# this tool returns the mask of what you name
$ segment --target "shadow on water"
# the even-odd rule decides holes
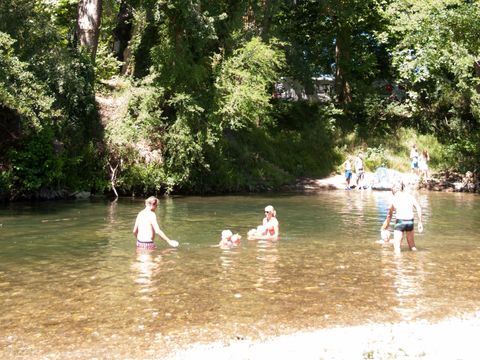
[[[136,252],[131,231],[136,214],[143,206],[143,200],[122,199],[113,203],[101,200],[4,206],[0,210],[0,299],[1,305],[0,354],[3,358],[36,357],[64,358],[107,357],[111,355],[138,358],[161,355],[192,342],[252,338],[258,339],[300,330],[381,322],[392,323],[417,320],[434,320],[480,310],[480,242],[475,234],[480,216],[480,199],[476,195],[424,193],[417,194],[424,213],[425,233],[416,235],[418,253],[408,252],[405,244],[401,255],[395,257],[391,247],[376,244],[390,196],[387,192],[334,191],[308,195],[293,194],[211,197],[183,197],[162,199],[157,212],[161,226],[166,234],[182,243],[177,249],[167,247],[157,238],[158,249],[152,252]],[[281,239],[275,242],[246,240],[246,232],[260,223],[267,203],[275,206],[280,223]],[[230,249],[215,247],[225,227],[244,235],[241,245]]]

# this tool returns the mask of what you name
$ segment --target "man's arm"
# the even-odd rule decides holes
[[[414,197],[413,200],[413,205],[417,213],[418,221],[418,230],[420,233],[423,232],[422,213],[421,207],[418,202]]]
[[[385,230],[389,227],[390,221],[393,215],[393,208],[394,208],[393,204],[389,204],[391,205],[389,206],[386,218],[383,224],[381,229],[384,230]]]
[[[138,221],[138,216],[137,216],[134,226],[133,231],[132,231],[135,237],[136,239],[138,235],[138,225],[139,219]]]
[[[157,234],[165,241],[171,246],[174,247],[178,246],[178,243],[175,241],[168,238],[165,234],[160,228],[157,221],[155,214],[152,214],[152,225],[156,234]]]

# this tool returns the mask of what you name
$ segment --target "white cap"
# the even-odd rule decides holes
[[[265,207],[265,212],[273,212],[274,210],[273,206],[269,205]]]
[[[233,234],[231,230],[223,230],[221,234],[222,238],[230,238]]]

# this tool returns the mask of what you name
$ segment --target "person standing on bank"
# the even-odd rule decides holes
[[[389,226],[394,211],[395,212],[396,220],[394,227],[394,235],[393,242],[395,253],[401,253],[401,245],[404,235],[405,234],[410,250],[417,251],[414,240],[414,210],[416,210],[418,219],[418,232],[423,233],[422,214],[421,207],[416,199],[411,194],[404,192],[404,186],[403,182],[398,182],[392,186],[392,191],[393,197],[388,209],[386,218],[381,228],[382,231],[386,230]]]
[[[157,234],[172,247],[178,247],[178,241],[169,239],[161,229],[158,224],[156,214],[155,212],[157,208],[159,200],[156,197],[152,196],[145,200],[145,208],[138,213],[133,230],[133,233],[137,240],[136,244],[137,248],[152,250],[156,248],[154,241],[156,233]]]
[[[425,181],[428,181],[429,179],[428,167],[428,163],[430,159],[429,154],[427,149],[424,149],[420,155],[419,157],[418,166],[421,175]]]
[[[417,149],[416,144],[413,144],[410,152],[411,166],[411,171],[416,174],[418,171],[418,162],[419,154]]]
[[[355,160],[356,183],[356,186],[357,190],[363,190],[364,188],[364,169],[363,158],[363,154],[360,152],[357,156]]]
[[[344,165],[345,172],[346,190],[351,190],[350,183],[352,176],[352,165],[350,159],[350,155],[346,160],[343,165]]]

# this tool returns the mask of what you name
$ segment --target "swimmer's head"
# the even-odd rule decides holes
[[[237,232],[237,234],[233,234],[231,238],[231,241],[235,244],[239,244],[241,240],[241,234],[240,236]]]
[[[229,239],[231,238],[233,234],[231,230],[223,230],[221,234],[222,239]]]
[[[151,196],[145,200],[145,205],[148,206],[157,206],[158,204],[158,199],[156,198],[157,197]]]
[[[391,190],[394,195],[396,192],[403,191],[404,189],[404,185],[403,181],[396,181],[392,186]]]
[[[266,205],[264,212],[265,210],[265,214],[271,213],[273,215],[271,216],[276,216],[276,212],[274,208],[272,207],[274,206],[269,205],[267,207]]]

